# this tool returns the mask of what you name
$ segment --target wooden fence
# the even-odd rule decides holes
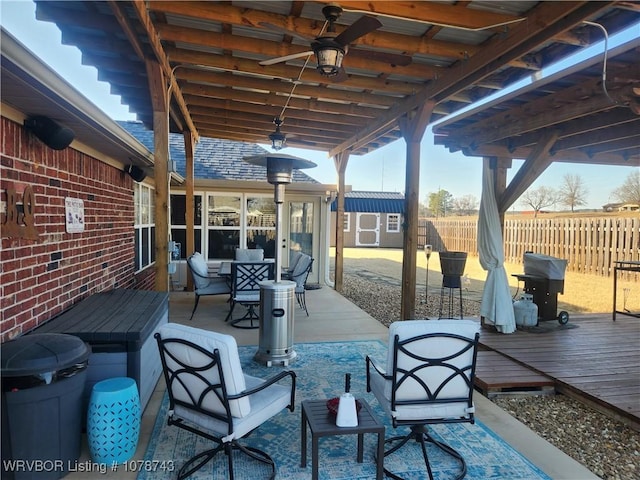
[[[624,218],[608,217],[603,218],[505,219],[504,236],[505,261],[509,263],[522,263],[523,255],[527,250],[568,260],[567,270],[604,276],[612,275],[615,261],[640,261],[640,218]],[[477,256],[477,219],[466,219],[447,218],[438,220],[420,219],[418,244],[421,249],[426,244],[431,244],[434,251],[462,251]]]

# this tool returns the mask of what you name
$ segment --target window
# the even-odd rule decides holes
[[[293,201],[290,202],[289,225],[289,243],[290,249],[297,250],[307,254],[313,257],[314,206],[313,202]]]
[[[276,225],[276,204],[274,203],[273,196],[248,196],[246,200],[246,242],[247,248],[263,248],[265,258],[273,258],[275,255]]]
[[[396,233],[400,231],[400,215],[398,214],[387,214],[387,232],[392,233]]]
[[[134,206],[135,252],[134,259],[136,272],[152,264],[155,260],[155,215],[154,190],[146,185],[140,184],[136,184],[134,188]]]
[[[171,222],[171,239],[175,242],[179,243],[181,248],[180,253],[180,258],[184,259],[193,252],[186,252],[187,245],[186,240],[186,194],[171,194],[170,220]],[[195,251],[202,252],[202,195],[196,194],[194,197],[194,243]]]
[[[343,231],[345,232],[349,232],[350,230],[350,213],[345,211],[344,216]]]
[[[207,259],[235,259],[235,249],[240,247],[241,215],[241,196],[232,194],[209,194],[207,203],[208,251]]]

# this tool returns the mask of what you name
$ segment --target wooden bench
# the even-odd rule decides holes
[[[31,333],[63,333],[78,336],[92,347],[92,353],[89,358],[85,391],[85,405],[88,400],[93,385],[101,380],[114,377],[130,377],[134,379],[138,388],[143,411],[154,389],[162,370],[156,342],[153,335],[160,326],[168,322],[168,307],[169,293],[163,292],[123,289],[116,289],[91,295],[60,315],[55,317],[36,329]]]

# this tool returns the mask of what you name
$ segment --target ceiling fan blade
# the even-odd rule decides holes
[[[382,62],[390,65],[405,66],[412,64],[412,57],[408,55],[396,54],[386,52],[353,48],[349,48],[349,55],[364,59]]]
[[[259,65],[266,66],[275,64],[307,56],[313,55],[314,51],[304,51],[306,52],[301,52],[280,57],[264,60],[258,63]]]
[[[309,43],[315,39],[302,35],[298,33],[276,25],[272,24],[268,22],[259,22],[259,25],[270,30],[284,34],[298,39],[307,43]]]
[[[382,23],[376,18],[371,16],[366,15],[361,17],[357,20],[345,30],[337,36],[335,37],[335,41],[344,46],[348,45],[357,39],[381,27]]]

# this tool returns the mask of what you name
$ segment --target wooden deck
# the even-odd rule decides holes
[[[482,346],[478,363],[478,385],[485,384],[485,388],[490,391],[491,386],[501,385],[504,390],[509,387],[509,381],[505,380],[500,364],[505,364],[503,356],[510,360],[504,368],[513,368],[513,362],[554,380],[556,391],[576,397],[598,409],[623,420],[635,428],[640,430],[640,319],[618,315],[614,323],[609,315],[571,316],[569,328],[561,328],[557,322],[542,322],[541,327],[547,331],[540,333],[521,331],[508,335],[495,333],[492,329],[483,328],[480,341]],[[521,371],[516,369],[511,371],[513,387],[521,387],[529,381],[534,383],[544,377],[525,379]]]

